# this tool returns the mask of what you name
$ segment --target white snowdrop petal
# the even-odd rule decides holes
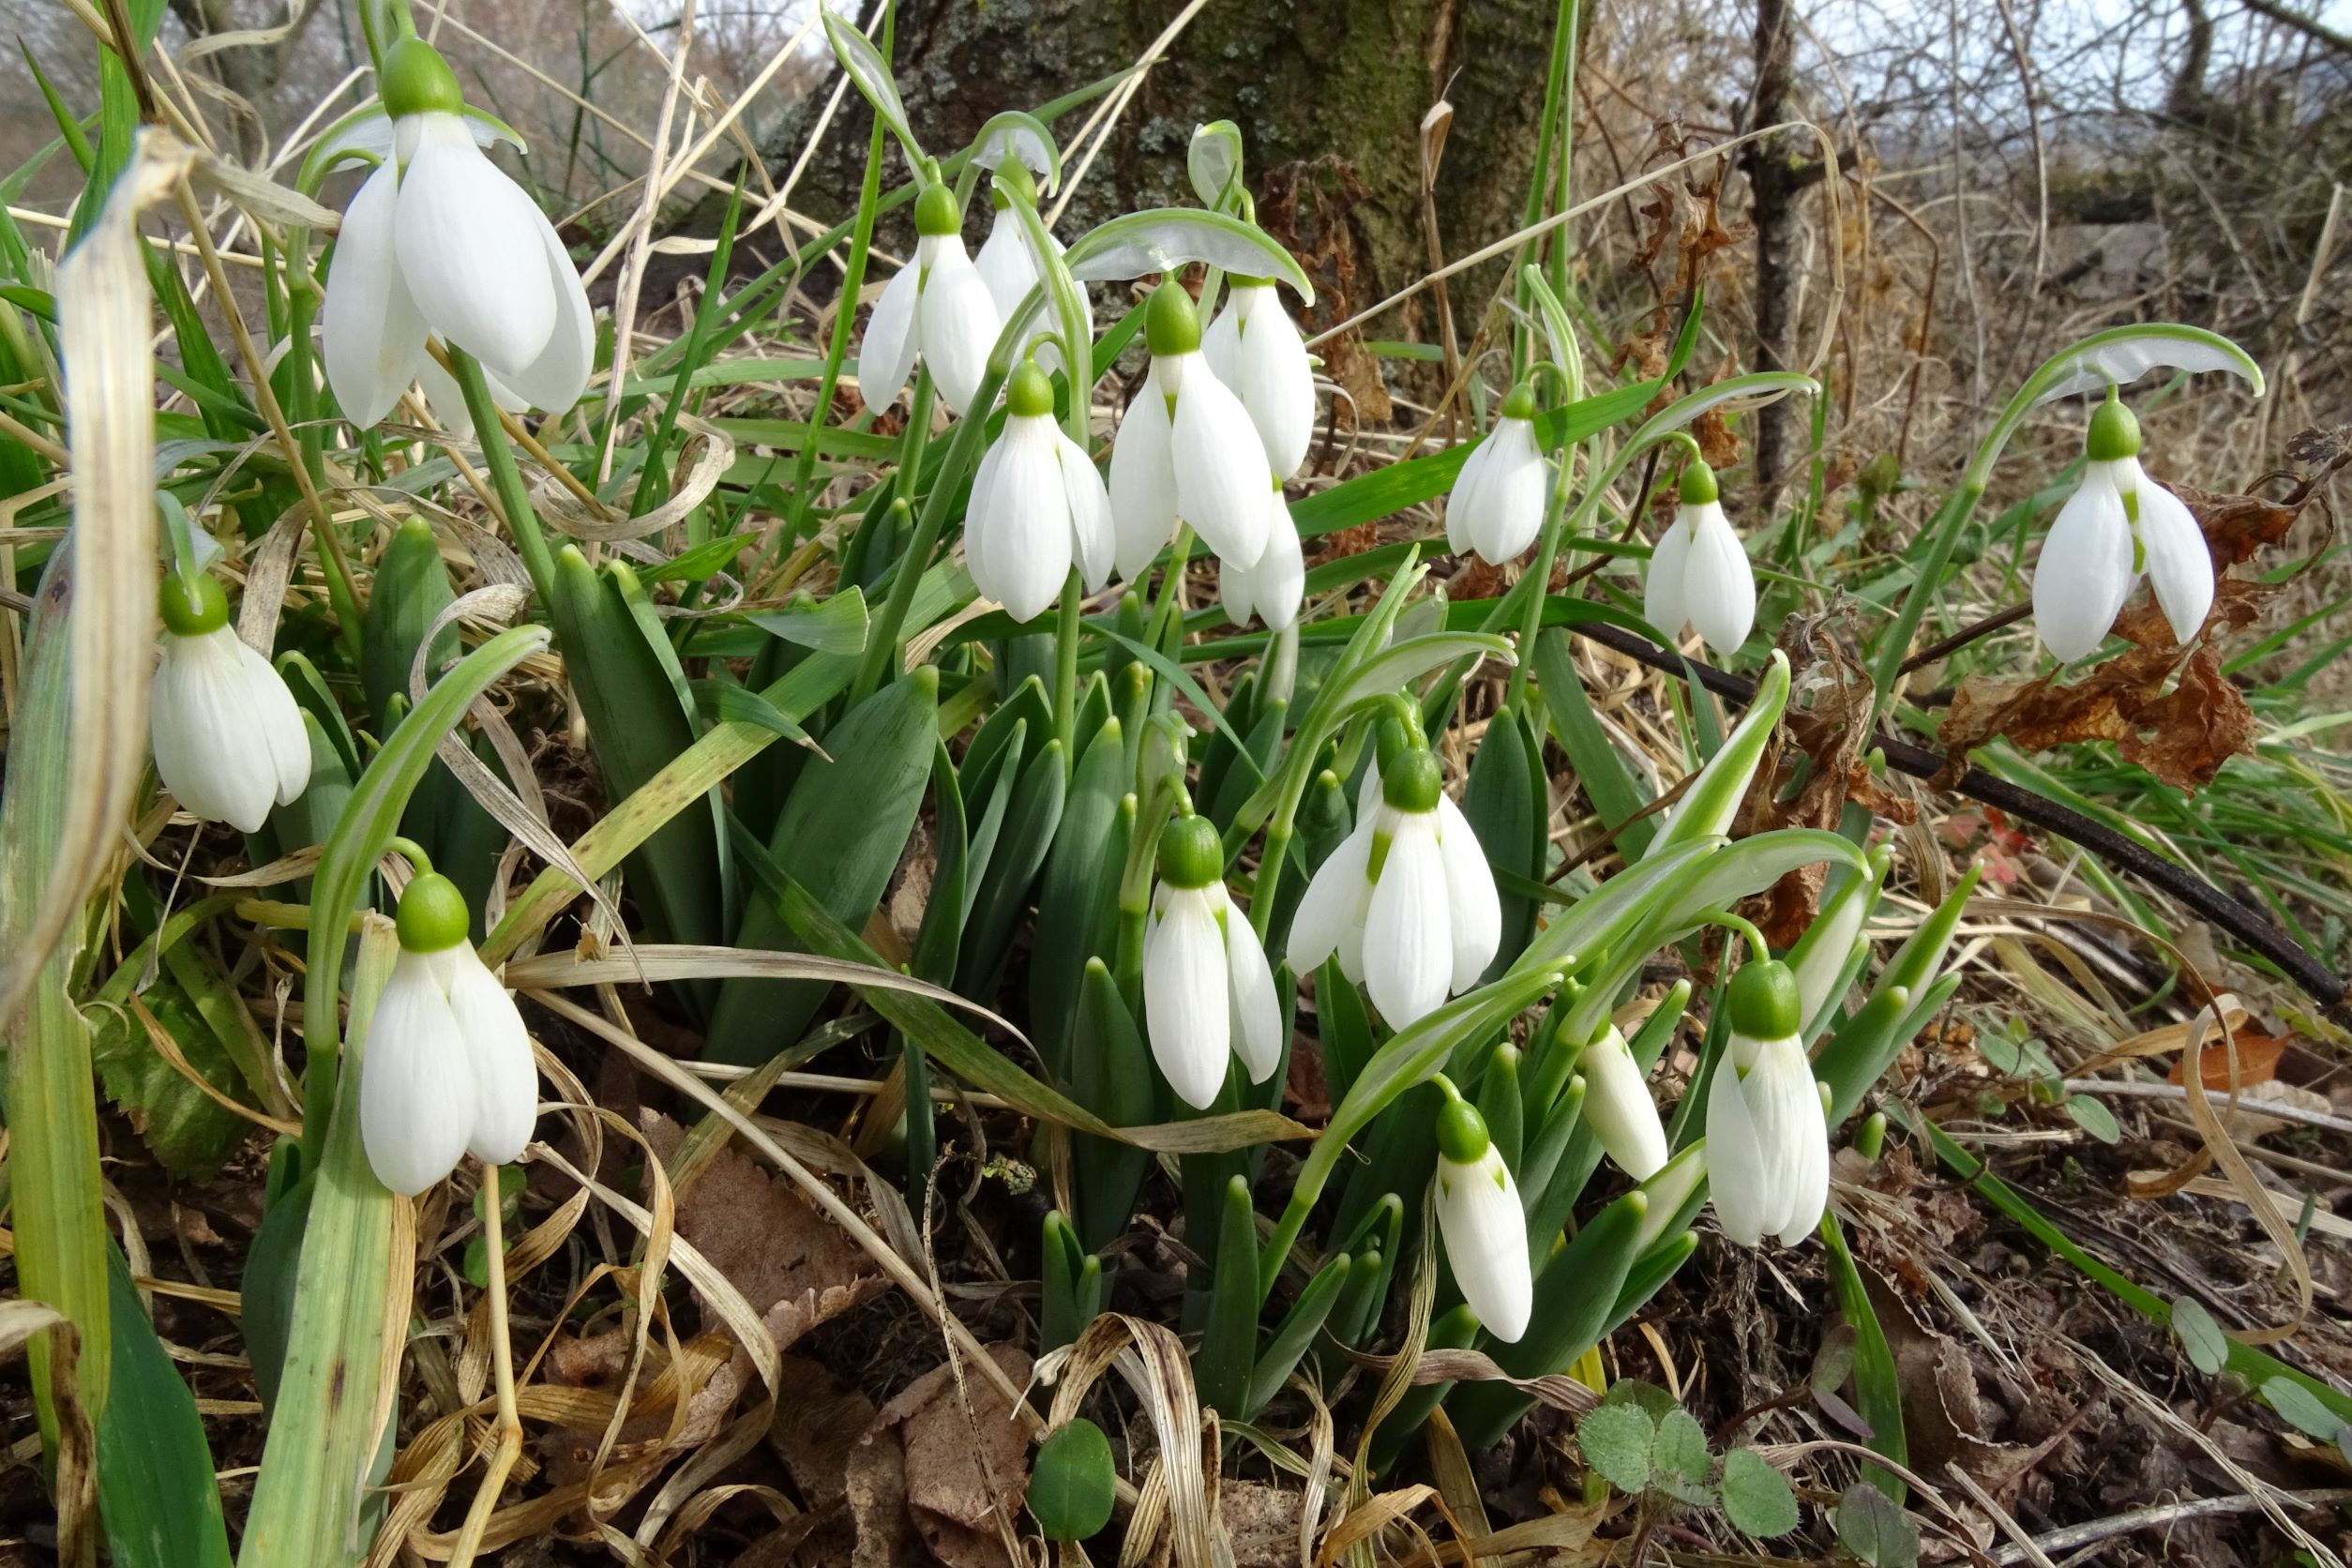
[[[429,327],[510,382],[532,365],[548,343],[559,309],[538,232],[543,219],[529,197],[488,158],[457,115],[422,115],[418,148],[400,179],[395,238],[400,264],[411,296]]]
[[[1800,1042],[1792,1036],[1760,1043],[1754,1066],[1743,1081],[1745,1106],[1753,1123],[1761,1174],[1763,1229],[1800,1239],[1817,1224],[1827,1199],[1827,1131],[1815,1081]]]
[[[1131,582],[1140,578],[1176,534],[1178,512],[1172,464],[1173,430],[1166,400],[1155,384],[1149,382],[1127,409],[1114,439],[1108,486],[1115,537],[1115,567],[1118,578]]]
[[[1259,561],[1247,569],[1249,607],[1270,630],[1284,630],[1295,622],[1304,599],[1305,569],[1302,545],[1288,505],[1279,490],[1270,490],[1267,516],[1267,541]],[[1232,617],[1239,626],[1246,614]],[[1221,569],[1229,574],[1235,569],[1228,565]]]
[[[1435,812],[1402,815],[1367,905],[1364,924],[1363,959],[1369,996],[1392,1029],[1400,1030],[1444,1003],[1455,969],[1446,867],[1439,843]]]
[[[1056,427],[1056,453],[1070,524],[1073,555],[1087,594],[1098,593],[1108,580],[1113,566],[1116,546],[1111,506],[1104,477],[1083,447]]]
[[[276,776],[275,805],[289,805],[301,796],[310,781],[311,762],[309,739],[299,704],[271,662],[240,641],[235,644],[241,655],[252,744],[268,758]]]
[[[964,414],[976,393],[1003,324],[986,284],[956,236],[946,236],[922,284],[916,308],[916,336],[923,360],[929,369],[942,402],[953,414]]]
[[[538,354],[505,381],[526,404],[556,416],[568,411],[583,393],[594,364],[596,320],[579,274],[553,226],[535,205],[529,210],[535,220],[556,308],[555,320]]]
[[[1742,645],[1754,625],[1756,595],[1752,566],[1740,540],[1718,504],[1699,506],[1683,568],[1684,606],[1690,621],[1712,651],[1726,656]]]
[[[1178,1096],[1197,1110],[1210,1108],[1224,1084],[1231,1043],[1224,940],[1203,890],[1170,889],[1164,913],[1150,927],[1143,964],[1145,1023],[1154,1059]]]
[[[284,781],[267,730],[274,724],[282,736],[286,714],[269,715],[272,693],[290,710],[294,706],[279,675],[225,626],[189,638],[164,633],[162,656],[150,695],[150,739],[159,777],[181,806],[203,820],[225,822],[248,834],[259,830],[279,797]],[[301,783],[308,784],[308,740],[303,742]],[[298,713],[292,718],[295,733],[300,731]]]
[[[2134,581],[2133,539],[2120,496],[2104,464],[2090,464],[2074,494],[2064,504],[2046,536],[2035,565],[2032,588],[2036,627],[2044,645],[2062,662],[2073,662],[2095,651],[2107,635]]]
[[[1241,290],[1230,290],[1224,307],[1202,331],[1199,345],[1200,355],[1214,375],[1229,387],[1238,389],[1241,384],[1241,326],[1240,309]]]
[[[1470,537],[1478,554],[1493,565],[1519,558],[1535,541],[1542,528],[1548,475],[1529,420],[1506,419],[1497,433],[1498,452],[1483,477],[1477,512],[1469,520]]]
[[[346,418],[364,430],[388,415],[426,358],[426,325],[402,279],[396,247],[396,215],[399,203],[398,173],[387,161],[364,182],[346,211],[339,234],[321,315],[322,355],[328,383]]]
[[[402,952],[378,1003],[362,1049],[360,1096],[362,1147],[378,1180],[395,1193],[413,1198],[446,1177],[465,1153],[475,1117],[474,1076],[467,1048],[441,985],[427,956]]]
[[[1019,229],[1019,222],[1006,209],[996,210],[989,232],[973,264],[985,282],[1001,321],[1008,319],[1038,281]]]
[[[1231,1045],[1253,1083],[1264,1083],[1281,1063],[1283,1041],[1282,1007],[1272,970],[1260,942],[1246,914],[1228,902],[1224,907],[1225,945],[1231,1023]]]
[[[2138,488],[2139,535],[2144,548],[2147,569],[2158,601],[2179,642],[2186,646],[2202,629],[2216,592],[2212,560],[2194,513],[2169,490],[2143,476]]]
[[[1458,555],[1471,551],[1471,521],[1480,502],[1485,471],[1491,460],[1497,444],[1492,434],[1471,447],[1459,471],[1445,505],[1445,528],[1449,552]]]
[[[1450,991],[1457,995],[1474,985],[1496,957],[1501,937],[1500,899],[1490,865],[1470,824],[1450,796],[1440,794],[1438,808],[1440,847],[1443,861],[1451,921],[1452,962]]]
[[[972,561],[976,584],[1018,621],[1033,620],[1056,602],[1071,567],[1072,535],[1067,502],[1049,415],[1009,420],[998,445],[1003,455],[993,473],[991,495],[984,528],[987,542],[981,558]]]
[[[1689,618],[1685,606],[1684,582],[1692,532],[1682,513],[1679,513],[1654,545],[1646,580],[1643,616],[1672,642],[1679,643]]]
[[[1246,566],[1254,565],[1265,547],[1266,532],[1265,494],[1273,480],[1254,427],[1239,400],[1197,357],[1185,369],[1174,415],[1171,448],[1177,511],[1221,559]]]
[[[1665,1164],[1668,1153],[1663,1124],[1639,1066],[1634,1062],[1621,1033],[1613,1026],[1580,1053],[1574,1069],[1585,1078],[1587,1090],[1582,1114],[1611,1160],[1636,1181],[1646,1180]]]
[[[1370,891],[1367,870],[1373,839],[1369,818],[1364,818],[1320,865],[1310,879],[1292,919],[1286,948],[1287,958],[1293,972],[1302,975],[1317,968],[1339,949],[1344,932],[1361,932]]]
[[[1255,585],[1251,569],[1220,561],[1218,568],[1218,585],[1220,608],[1227,621],[1236,627],[1246,627],[1255,613]]]
[[[1274,478],[1289,479],[1302,468],[1314,437],[1316,400],[1311,364],[1299,332],[1281,305],[1274,287],[1263,285],[1239,291],[1252,296],[1242,318],[1234,376],[1218,374],[1236,389],[1259,433]]]
[[[1440,1155],[1436,1173],[1439,1188],[1436,1206],[1446,1259],[1464,1299],[1486,1331],[1502,1343],[1515,1343],[1526,1332],[1532,1305],[1531,1268],[1520,1198],[1499,1152],[1490,1146],[1482,1160],[1461,1164]]]
[[[448,982],[448,1006],[469,1053],[474,1078],[474,1116],[466,1152],[489,1164],[513,1164],[531,1139],[537,1117],[538,1078],[528,1034],[510,994],[483,963],[469,942],[459,944]]]
[[[889,407],[905,385],[916,356],[915,316],[920,286],[919,267],[912,264],[901,269],[887,282],[870,312],[854,373],[862,400],[876,411]]]
[[[1727,1052],[1719,1062],[1710,1088],[1707,1109],[1707,1147],[1711,1200],[1720,1228],[1730,1241],[1744,1246],[1756,1246],[1767,1232],[1767,1208],[1778,1206],[1767,1188],[1757,1135],[1736,1067]]]

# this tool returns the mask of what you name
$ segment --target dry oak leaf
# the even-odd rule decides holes
[[[1000,1506],[1015,1516],[1023,1503],[1029,1480],[1026,1433],[992,1382],[968,1371],[959,1392],[953,1366],[943,1364],[923,1376],[882,1408],[850,1454],[846,1475],[848,1503],[857,1525],[853,1568],[890,1568],[924,1560],[924,1553],[948,1568],[1011,1568],[994,1513]],[[1027,1382],[1033,1363],[1025,1349],[999,1343],[987,1350],[1015,1386]]]
[[[2199,524],[2217,572],[2253,558],[2261,549],[2282,545],[2301,509],[2256,496],[2208,492],[2180,483],[2167,486],[2186,505]]]

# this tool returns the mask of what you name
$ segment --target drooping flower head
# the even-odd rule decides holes
[[[527,194],[487,158],[451,68],[431,46],[412,36],[386,51],[379,83],[391,134],[382,160],[352,201],[340,225],[322,314],[323,355],[328,382],[346,417],[363,429],[382,421],[414,380],[426,373],[450,398],[441,411],[453,419],[461,404],[426,351],[429,333],[477,358],[501,403],[561,413],[577,402],[592,368],[595,322],[577,271],[550,221]]]
[[[1228,301],[1203,336],[1199,348],[1214,372],[1239,399],[1259,436],[1274,478],[1288,480],[1304,465],[1313,435],[1316,404],[1310,358],[1294,323],[1283,309],[1274,285],[1264,279],[1236,277],[1228,279]]]
[[[1609,1157],[1636,1181],[1646,1180],[1666,1164],[1669,1151],[1663,1123],[1643,1074],[1621,1033],[1612,1024],[1576,1057],[1575,1069],[1587,1084],[1582,1116]]]
[[[150,699],[151,743],[160,780],[181,806],[203,820],[226,822],[249,834],[261,828],[273,806],[293,803],[307,788],[312,768],[309,743],[298,706],[274,666],[239,639],[230,625],[225,594],[209,574],[165,573],[159,603],[165,628]]]
[[[1802,999],[1796,978],[1787,964],[1767,959],[1750,962],[1734,976],[1726,994],[1731,1033],[1710,1085],[1707,1108],[1707,1140],[1711,1199],[1721,1229],[1738,1244],[1755,1246],[1768,1234],[1794,1246],[1817,1226],[1827,1204],[1829,1179],[1828,1132],[1822,1100],[1802,1041]]]
[[[1408,746],[1380,770],[1380,799],[1314,873],[1294,917],[1287,952],[1293,969],[1302,974],[1336,952],[1344,975],[1363,985],[1392,1029],[1402,1029],[1476,983],[1500,946],[1500,912],[1491,868],[1471,827],[1442,789],[1439,763],[1425,747]]]
[[[1519,557],[1535,540],[1543,523],[1548,475],[1533,425],[1537,405],[1532,384],[1521,383],[1505,398],[1490,435],[1469,452],[1449,496],[1445,515],[1448,546],[1455,554],[1473,552],[1492,565]]]
[[[2148,478],[2140,467],[2141,434],[2136,419],[2113,387],[2090,421],[2083,478],[2052,524],[2036,565],[2032,586],[2036,626],[2042,641],[2062,662],[2073,662],[2095,652],[2143,574],[2152,580],[2156,600],[2179,642],[2186,646],[2201,630],[2216,591],[2212,562],[2195,518],[2175,494]]]
[[[1117,571],[1123,580],[1138,579],[1172,538],[1180,520],[1190,525],[1227,566],[1254,567],[1266,547],[1269,517],[1267,492],[1274,479],[1261,441],[1247,411],[1214,370],[1203,354],[1197,310],[1183,285],[1172,279],[1158,286],[1147,303],[1144,332],[1151,357],[1147,384],[1129,406],[1117,432],[1108,479],[1117,542]]]
[[[1745,551],[1723,511],[1714,473],[1696,457],[1681,475],[1677,514],[1652,550],[1645,596],[1644,617],[1670,638],[1680,639],[1686,625],[1696,628],[1709,648],[1724,656],[1743,644],[1754,624],[1756,595],[1753,571]]]
[[[1440,1074],[1435,1080],[1448,1096],[1438,1116],[1437,1214],[1447,1260],[1465,1301],[1489,1334],[1501,1342],[1516,1342],[1527,1331],[1532,1305],[1531,1267],[1521,1200],[1511,1173],[1490,1136],[1483,1118]]]
[[[447,878],[428,870],[414,878],[402,894],[396,920],[401,950],[367,1033],[360,1090],[362,1144],[377,1179],[394,1192],[414,1197],[445,1177],[468,1152],[487,1164],[507,1164],[521,1153],[536,1123],[537,1076],[527,1033],[510,995],[482,962],[467,938],[469,913],[463,897]]]
[[[1109,575],[1113,549],[1109,502],[1103,478],[1087,453],[1066,434],[1054,417],[1052,384],[1036,364],[1025,361],[1008,377],[1004,428],[978,466],[965,521],[967,566],[982,594],[1000,602],[1017,621],[1030,621],[1054,603],[1075,562],[1089,593],[1101,589]]]
[[[869,318],[858,360],[857,378],[861,394],[871,407],[886,407],[902,388],[918,359],[929,370],[942,400],[953,414],[964,413],[977,390],[1003,324],[987,280],[965,250],[960,233],[961,216],[952,189],[933,177],[924,187],[916,201],[917,252],[913,264],[901,269],[885,287]]]
[[[1153,1058],[1178,1096],[1196,1109],[1208,1109],[1226,1082],[1229,1062],[1237,1056],[1254,1082],[1265,1082],[1281,1061],[1282,1013],[1268,958],[1249,920],[1230,903],[1223,882],[1224,852],[1214,824],[1206,818],[1186,814],[1166,827],[1159,845],[1160,883],[1153,896],[1143,944],[1144,1017]]]

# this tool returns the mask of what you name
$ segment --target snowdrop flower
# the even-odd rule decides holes
[[[1611,1159],[1636,1181],[1646,1181],[1666,1163],[1668,1149],[1663,1123],[1640,1065],[1634,1061],[1622,1033],[1613,1024],[1579,1054],[1574,1069],[1587,1084],[1582,1115]]]
[[[1751,962],[1734,976],[1726,997],[1731,1034],[1711,1083],[1706,1113],[1711,1199],[1720,1226],[1729,1240],[1752,1247],[1769,1233],[1793,1246],[1817,1227],[1827,1205],[1830,1166],[1827,1124],[1822,1099],[1800,1036],[1802,1004],[1796,978],[1787,964],[1770,959]]]
[[[1218,379],[1235,393],[1258,431],[1275,479],[1289,479],[1303,466],[1313,436],[1316,404],[1310,358],[1295,324],[1280,304],[1274,283],[1254,278],[1229,279],[1229,301],[1201,339],[1200,352]]]
[[[2111,387],[2108,400],[2093,415],[2086,446],[2086,470],[2076,491],[2065,502],[2044,542],[2034,574],[2032,605],[2042,642],[2063,663],[2080,659],[2096,651],[2143,573],[2152,580],[2155,597],[2179,642],[2186,646],[2200,631],[2215,596],[2215,576],[2201,529],[2185,505],[2174,493],[2148,479],[2138,461],[2141,442],[2138,422]]]
[[[1787,957],[1800,991],[1802,1032],[1810,1037],[1828,1008],[1842,996],[1856,952],[1868,948],[1862,932],[1891,863],[1891,853],[1883,847],[1871,852],[1871,874],[1850,875],[1823,907]]]
[[[1053,393],[1047,376],[1034,363],[1025,362],[1009,378],[1003,431],[983,459],[975,476],[965,524],[966,563],[976,586],[1020,622],[1033,619],[1055,602],[1075,561],[1089,593],[1101,589],[1109,575],[1112,552],[1109,501],[1103,479],[1085,451],[1063,431],[1053,415]]]
[[[1119,577],[1136,580],[1174,535],[1179,519],[1191,526],[1228,566],[1254,567],[1267,544],[1267,490],[1273,479],[1258,432],[1243,404],[1217,377],[1200,349],[1201,335],[1194,304],[1180,282],[1160,284],[1146,307],[1145,334],[1151,360],[1147,385],[1129,407],[1116,435],[1109,476]]]
[[[181,806],[202,820],[225,822],[249,834],[260,829],[274,805],[291,804],[308,788],[311,768],[310,748],[299,708],[277,670],[230,627],[225,595],[216,580],[201,572],[191,578],[169,571],[163,580],[159,603],[165,629],[150,698],[151,744],[161,782]]]
[[[1237,1056],[1254,1082],[1265,1082],[1281,1061],[1283,1021],[1269,961],[1250,923],[1229,901],[1223,882],[1224,854],[1215,827],[1206,818],[1187,815],[1175,821],[1164,831],[1159,851],[1161,882],[1153,897],[1143,942],[1144,1016],[1154,1060],[1180,1098],[1196,1109],[1210,1108],[1227,1080],[1229,1058]]]
[[[868,320],[856,370],[861,395],[874,408],[887,407],[906,382],[918,358],[929,370],[942,400],[953,414],[963,414],[976,392],[1003,323],[987,280],[967,254],[960,234],[960,216],[952,188],[934,180],[925,186],[916,202],[917,251],[914,263],[901,269],[884,289]]]
[[[989,232],[973,262],[985,283],[1001,322],[1007,322],[1041,281],[1022,232],[1024,226],[1011,210],[1010,197],[991,188],[993,217]],[[1008,158],[997,171],[995,182],[1033,193],[1033,186],[1027,169],[1018,158]],[[1065,248],[1055,238],[1052,249],[1060,254]]]
[[[1258,561],[1248,567],[1221,563],[1219,576],[1220,597],[1228,620],[1237,626],[1245,626],[1254,612],[1271,631],[1284,630],[1295,623],[1304,598],[1305,566],[1300,539],[1278,482],[1269,489],[1266,547]]]
[[[580,279],[552,226],[530,197],[490,160],[476,142],[455,76],[431,46],[410,37],[387,51],[380,79],[380,94],[390,119],[393,146],[353,200],[342,219],[322,314],[324,361],[328,381],[346,417],[363,429],[380,422],[428,364],[428,333],[475,356],[512,403],[561,413],[579,400],[593,364],[594,321]],[[451,395],[442,411],[464,406],[445,376],[437,378]]]
[[[1302,974],[1336,952],[1346,978],[1363,984],[1392,1029],[1401,1030],[1476,983],[1500,946],[1500,912],[1491,869],[1470,824],[1441,788],[1439,764],[1426,748],[1401,751],[1381,773],[1381,800],[1318,868],[1300,902],[1289,937],[1287,956],[1293,969]]]
[[[1456,554],[1474,552],[1491,565],[1519,557],[1535,541],[1543,522],[1548,474],[1533,427],[1536,404],[1532,386],[1523,382],[1507,396],[1489,437],[1473,447],[1459,472],[1445,509],[1448,548]]]
[[[538,1079],[527,1033],[510,995],[482,962],[466,936],[470,917],[463,897],[447,878],[427,869],[412,880],[401,897],[396,920],[401,949],[369,1028],[361,1071],[360,1108],[363,1147],[377,1179],[394,1192],[414,1197],[445,1177],[467,1153],[492,1166],[519,1157],[535,1127]]]
[[[1489,1334],[1501,1342],[1516,1342],[1528,1328],[1532,1304],[1531,1266],[1520,1199],[1511,1174],[1479,1114],[1440,1074],[1435,1080],[1448,1097],[1438,1117],[1437,1215],[1447,1259],[1465,1302]]]
[[[1756,586],[1747,555],[1723,511],[1713,471],[1695,458],[1681,476],[1678,512],[1654,548],[1649,569],[1644,617],[1671,639],[1680,639],[1686,623],[1696,629],[1709,648],[1723,656],[1739,648],[1748,636],[1755,620]]]

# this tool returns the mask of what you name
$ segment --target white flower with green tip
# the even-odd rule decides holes
[[[452,70],[431,46],[410,37],[387,50],[379,82],[393,137],[390,150],[350,204],[339,232],[320,323],[327,380],[346,417],[364,430],[381,421],[421,375],[445,419],[456,421],[464,403],[426,351],[429,333],[478,359],[501,404],[563,413],[579,400],[593,366],[594,318],[577,271],[555,231],[535,202],[484,155]]]
[[[2216,594],[2213,563],[2195,518],[2176,495],[2148,478],[2137,460],[2142,440],[2136,419],[2112,388],[2089,425],[2083,479],[2060,510],[2043,543],[2031,583],[2035,621],[2042,642],[2062,662],[2072,662],[2096,652],[2143,574],[2152,580],[2156,599],[2177,641],[2184,646],[2198,636]]]
[[[1830,1167],[1828,1132],[1822,1096],[1802,1042],[1802,998],[1795,976],[1785,962],[1754,960],[1735,974],[1726,994],[1730,1035],[1711,1082],[1707,1108],[1707,1143],[1711,1201],[1723,1233],[1739,1245],[1755,1246],[1771,1234],[1787,1245],[1796,1245],[1817,1228],[1827,1206]]]
[[[1224,852],[1214,824],[1203,817],[1184,816],[1168,826],[1159,845],[1161,882],[1154,893],[1143,942],[1144,1018],[1154,1060],[1180,1098],[1197,1110],[1211,1108],[1226,1081],[1229,1063],[1237,1056],[1254,1082],[1265,1082],[1282,1059],[1282,1013],[1269,961],[1249,919],[1229,901],[1223,881]]]
[[[1443,792],[1439,764],[1425,747],[1402,749],[1380,773],[1380,799],[1314,873],[1294,916],[1287,952],[1293,970],[1303,974],[1335,953],[1347,979],[1362,984],[1392,1029],[1400,1030],[1477,983],[1500,945],[1500,912],[1491,868],[1470,825]]]
[[[1274,479],[1263,445],[1246,409],[1215,373],[1203,353],[1196,307],[1182,284],[1170,281],[1158,286],[1147,303],[1144,330],[1151,359],[1146,384],[1129,406],[1116,433],[1109,477],[1119,577],[1133,581],[1172,539],[1180,520],[1190,525],[1226,566],[1253,567],[1269,539],[1267,491]]]
[[[201,572],[190,578],[166,573],[159,599],[165,628],[150,697],[150,736],[158,776],[180,806],[202,820],[225,822],[248,834],[259,830],[274,806],[293,803],[309,785],[312,764],[308,735],[294,697],[270,661],[242,641],[230,625],[225,595],[215,580]]]
[[[537,1074],[528,1035],[511,997],[467,941],[469,914],[463,897],[445,876],[425,870],[411,881],[401,897],[397,920],[401,949],[365,1037],[360,1086],[362,1145],[377,1179],[393,1192],[415,1197],[446,1177],[467,1153],[493,1166],[512,1162],[530,1141],[537,1115]]]
[[[942,401],[953,413],[963,414],[975,395],[1003,324],[988,281],[967,253],[960,234],[960,216],[953,190],[935,180],[925,185],[916,202],[917,250],[915,260],[891,279],[872,309],[862,343],[855,375],[862,398],[874,409],[885,408],[896,399],[918,360],[928,369]]]
[[[1295,324],[1282,307],[1274,284],[1262,279],[1229,278],[1227,302],[1202,337],[1199,349],[1218,379],[1237,396],[1259,436],[1275,479],[1288,480],[1304,465],[1314,433],[1316,403],[1310,357]]]
[[[1720,503],[1719,489],[1712,470],[1695,458],[1681,476],[1677,514],[1653,549],[1646,584],[1644,617],[1671,639],[1681,639],[1686,625],[1696,629],[1706,645],[1720,656],[1736,651],[1746,640],[1755,621],[1756,592],[1752,565]]]
[[[1465,1302],[1491,1335],[1505,1343],[1515,1342],[1526,1333],[1532,1308],[1531,1266],[1521,1201],[1515,1183],[1480,1114],[1440,1076],[1435,1080],[1448,1096],[1437,1120],[1436,1212],[1447,1260]]]
[[[1448,546],[1455,555],[1473,552],[1489,564],[1498,565],[1521,556],[1534,542],[1542,528],[1549,475],[1533,425],[1537,405],[1532,386],[1523,382],[1506,397],[1491,432],[1469,451],[1449,495],[1444,515]]]
[[[1005,421],[1000,437],[984,457],[975,475],[964,527],[967,566],[980,593],[1003,605],[1017,622],[1033,620],[1054,604],[1075,563],[1088,592],[1099,590],[1108,579],[1113,552],[1109,504],[1103,478],[1088,455],[1055,421],[1051,384],[1035,363],[1024,362],[1008,377]]]

